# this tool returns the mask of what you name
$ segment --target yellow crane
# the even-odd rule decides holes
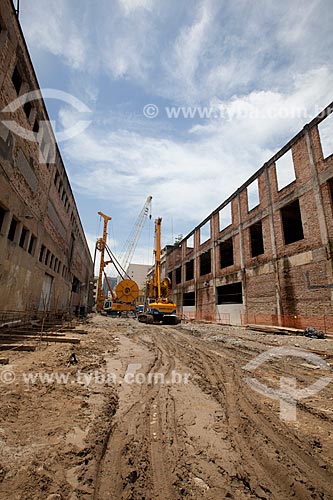
[[[117,284],[116,289],[116,293],[113,291],[105,271],[106,266],[112,263],[116,268],[118,272],[120,272],[117,266],[121,267],[112,253],[107,244],[107,227],[108,223],[112,218],[99,211],[98,214],[104,219],[103,236],[96,241],[96,250],[100,250],[101,256],[98,283],[98,290],[96,304],[96,311],[99,312],[103,310],[110,314],[131,311],[136,311],[135,301],[139,295],[139,289],[137,283],[129,279],[124,279]],[[103,275],[104,275],[113,300],[108,300],[102,285],[103,285]],[[108,253],[110,260],[105,260],[105,251]]]
[[[152,280],[148,284],[148,293],[150,301],[146,311],[138,315],[138,320],[141,322],[151,324],[155,322],[161,322],[164,324],[172,324],[174,325],[180,323],[181,319],[176,316],[176,304],[172,302],[169,298],[171,291],[171,283],[169,278],[165,278],[161,282],[161,228],[162,218],[157,218],[155,221],[155,247],[154,254],[155,258],[154,273]]]

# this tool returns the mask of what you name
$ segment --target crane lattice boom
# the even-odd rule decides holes
[[[148,196],[144,205],[136,221],[132,231],[129,236],[125,244],[125,249],[124,254],[121,259],[121,263],[123,268],[126,272],[130,263],[136,248],[137,243],[143,227],[146,218],[149,212],[149,208],[152,200],[152,196]]]

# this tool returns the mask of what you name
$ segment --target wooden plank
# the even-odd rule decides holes
[[[63,328],[56,331],[59,332],[71,332],[77,334],[87,334],[89,333],[85,330],[78,330],[74,328]]]
[[[260,325],[256,325],[250,324],[245,326],[247,328],[255,331],[259,331],[264,333],[268,333],[284,335],[290,335],[294,334],[298,332],[298,330],[273,326]],[[290,331],[293,330],[295,331]]]
[[[0,351],[7,350],[24,351],[28,351],[32,352],[36,350],[36,346],[26,345],[12,344],[6,345],[8,344],[0,344]]]
[[[29,329],[31,330],[11,330],[1,331],[0,335],[3,336],[23,336],[27,335],[34,336],[40,335],[40,330],[33,330]],[[55,335],[55,332],[42,332],[42,335],[45,336],[51,335]],[[65,333],[61,333],[58,335],[62,337],[65,336]]]
[[[15,335],[9,336],[1,336],[0,334],[0,343],[1,341],[10,342],[15,342],[25,340],[29,341],[32,340],[50,342],[74,343],[76,344],[80,343],[80,339],[71,337],[46,336],[42,335],[43,336],[37,335],[28,335],[22,336],[24,335],[16,336]]]
[[[81,340],[77,338],[56,337],[52,337],[48,336],[50,337],[42,337],[41,340],[47,342],[56,342],[65,343],[78,344],[82,341]]]

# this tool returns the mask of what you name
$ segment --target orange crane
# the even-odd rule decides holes
[[[139,295],[139,289],[137,284],[133,280],[125,279],[119,282],[116,288],[116,293],[113,291],[105,271],[105,267],[109,264],[113,263],[119,273],[120,273],[118,266],[121,267],[109,248],[107,244],[107,227],[108,223],[112,218],[101,212],[97,213],[104,219],[103,236],[96,241],[96,250],[99,250],[101,254],[101,258],[98,281],[98,289],[96,305],[96,311],[99,312],[103,310],[107,311],[109,313],[120,313],[126,311],[136,311],[135,301]],[[103,275],[104,275],[113,300],[106,300],[108,299],[102,286],[103,284]],[[108,253],[110,260],[105,260],[105,251]]]
[[[138,315],[138,320],[141,322],[151,324],[155,322],[174,325],[180,323],[181,319],[176,314],[176,304],[172,302],[169,298],[171,291],[171,282],[169,278],[165,278],[161,282],[161,226],[162,218],[157,218],[155,221],[155,247],[154,254],[155,258],[154,273],[152,280],[148,284],[149,293],[148,293],[150,301],[146,311]]]
[[[112,218],[106,215],[101,212],[98,212],[98,215],[104,219],[103,236],[97,240],[96,245],[96,249],[100,251],[101,255],[99,274],[98,283],[98,288],[96,304],[96,311],[100,312],[103,308],[104,301],[106,297],[105,298],[105,293],[102,286],[103,284],[103,273],[105,274],[104,268],[111,262],[105,260],[105,249],[107,241],[107,227],[108,223]],[[109,282],[108,284],[109,288],[111,288]]]

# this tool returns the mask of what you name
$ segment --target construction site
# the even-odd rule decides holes
[[[262,166],[187,235],[170,239],[165,214],[152,212],[153,189],[135,219],[133,215],[121,255],[112,234],[115,203],[106,202],[98,209],[99,227],[93,247],[88,245],[89,235],[84,229],[87,210],[63,158],[19,20],[20,1],[2,0],[0,7],[0,394],[0,500],[256,500],[333,500],[333,103],[324,108]],[[153,259],[149,264],[135,263],[135,252],[145,225],[151,222],[155,230],[148,241]]]

